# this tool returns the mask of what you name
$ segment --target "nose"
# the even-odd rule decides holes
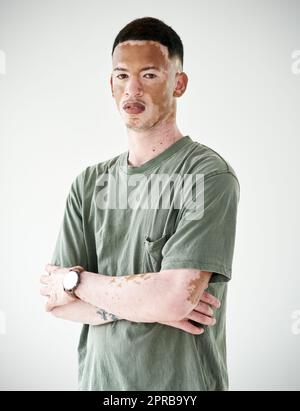
[[[131,97],[141,96],[143,95],[143,91],[142,86],[139,80],[139,79],[134,76],[132,76],[127,80],[126,84],[125,91],[126,96]]]

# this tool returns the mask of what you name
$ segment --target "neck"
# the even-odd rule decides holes
[[[153,129],[145,130],[141,130],[127,129],[129,154],[128,157],[128,166],[137,167],[152,159],[172,145],[178,140],[184,136],[179,130],[175,122],[174,122],[157,125]]]

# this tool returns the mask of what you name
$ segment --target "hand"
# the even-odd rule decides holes
[[[52,310],[55,307],[61,306],[67,304],[76,300],[76,297],[74,297],[65,292],[63,286],[63,280],[65,275],[70,269],[48,264],[47,264],[45,268],[49,275],[42,275],[40,278],[40,282],[45,285],[40,290],[40,294],[44,296],[48,296],[48,300],[45,306],[45,310],[48,312]]]
[[[191,334],[198,335],[204,332],[204,328],[191,324],[190,320],[203,325],[213,326],[216,322],[216,320],[213,316],[214,313],[212,307],[216,308],[220,308],[220,301],[215,297],[208,292],[204,292],[198,304],[187,316],[187,317],[179,321],[164,322],[160,322],[161,324],[168,325],[172,327],[180,329],[187,332]]]

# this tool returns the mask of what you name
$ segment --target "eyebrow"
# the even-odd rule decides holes
[[[149,70],[153,70],[160,71],[160,69],[158,67],[154,66],[149,66],[142,68],[140,71],[140,72]],[[112,70],[115,71],[124,71],[128,72],[129,70],[125,68],[120,67],[116,67],[116,68]]]

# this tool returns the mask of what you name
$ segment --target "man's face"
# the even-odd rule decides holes
[[[176,116],[176,97],[182,94],[174,91],[181,72],[181,65],[178,58],[172,59],[168,59],[168,48],[157,42],[151,41],[134,41],[121,42],[115,49],[113,55],[113,69],[110,81],[112,93],[114,97],[119,111],[127,127],[137,130],[146,130],[151,128],[158,123],[163,123],[168,121]]]

